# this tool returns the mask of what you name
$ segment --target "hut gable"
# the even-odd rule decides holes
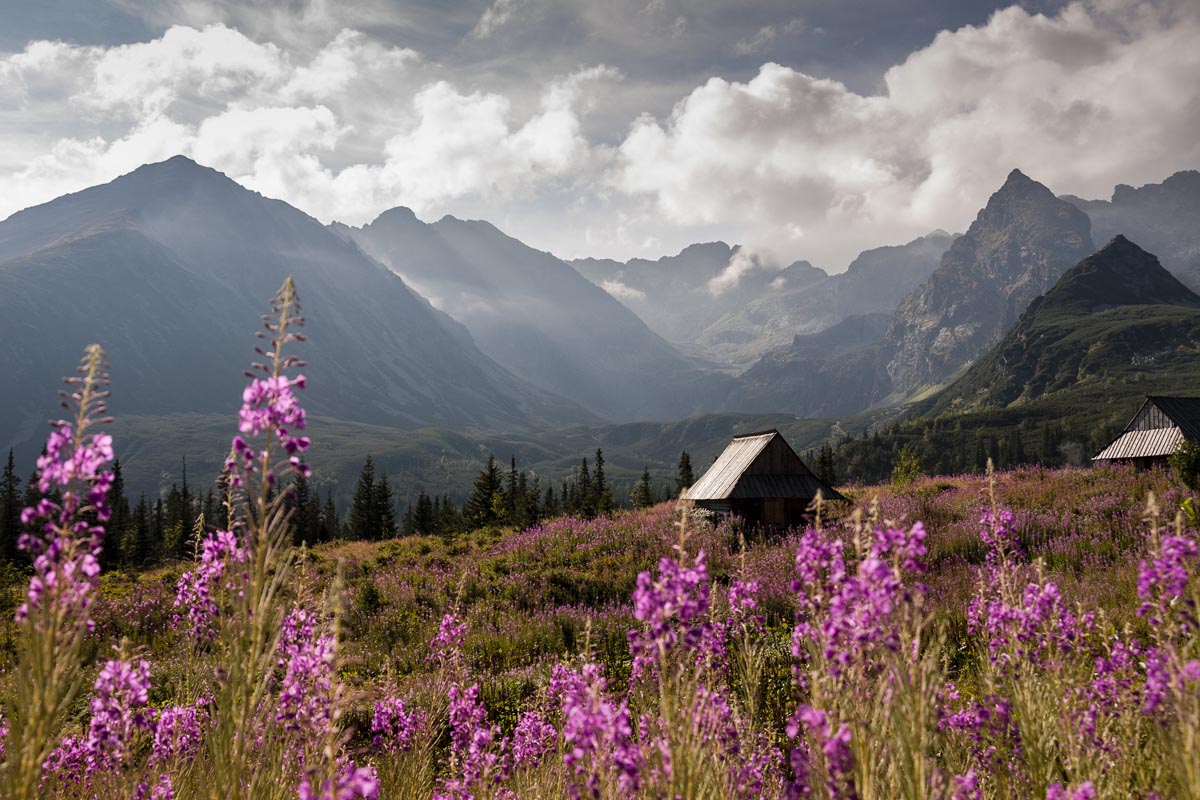
[[[1148,396],[1132,419],[1116,439],[1093,458],[1094,461],[1120,460],[1130,460],[1142,462],[1160,461],[1173,454],[1183,440],[1200,441],[1200,397],[1180,397]]]
[[[793,523],[799,519],[819,491],[826,500],[845,499],[811,472],[777,430],[772,430],[735,437],[712,465],[687,492],[685,499],[694,505],[722,512],[733,513],[770,524]]]

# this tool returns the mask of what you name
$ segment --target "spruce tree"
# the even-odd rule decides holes
[[[577,502],[577,510],[583,517],[590,518],[595,517],[595,497],[593,493],[593,486],[587,458],[584,457],[578,470],[576,482]]]
[[[541,511],[544,518],[548,518],[558,516],[560,512],[558,501],[555,495],[553,486],[547,486],[542,504]]]
[[[605,462],[603,456],[602,450],[598,448],[595,454],[595,461],[593,479],[593,506],[595,514],[604,515],[610,513],[614,505],[611,490],[605,476],[604,467]]]
[[[353,540],[372,539],[380,535],[379,526],[381,521],[378,514],[379,506],[376,497],[376,487],[375,470],[372,456],[368,454],[360,472],[346,525],[348,538]]]
[[[120,460],[116,459],[113,465],[113,477],[108,496],[111,513],[106,526],[106,534],[100,556],[100,560],[104,570],[128,561],[122,552],[130,525],[131,513],[128,501],[125,495],[123,475]]]
[[[336,538],[340,532],[340,521],[331,489],[327,494],[325,503],[320,514],[320,541],[325,542],[331,541]]]
[[[435,535],[437,526],[433,503],[429,495],[423,489],[418,495],[413,511],[414,525],[415,532],[424,535]]]
[[[298,546],[303,543],[312,545],[315,532],[309,530],[309,520],[306,513],[312,500],[312,494],[308,477],[301,471],[297,471],[293,480],[292,488],[289,497],[289,505],[292,510],[293,545]]]
[[[690,456],[687,451],[682,451],[678,464],[676,486],[676,491],[677,495],[682,493],[685,489],[690,488],[695,482],[693,470]]]
[[[439,520],[439,531],[441,536],[446,539],[450,539],[463,528],[462,514],[450,495],[447,494],[443,496],[440,510],[441,516]]]
[[[132,513],[133,521],[132,529],[134,534],[129,538],[130,544],[126,553],[126,561],[135,567],[143,567],[152,562],[155,552],[155,542],[150,507],[143,492]]]
[[[646,466],[641,477],[634,487],[631,497],[632,502],[635,508],[643,508],[648,507],[654,503],[650,472]]]
[[[505,494],[505,522],[520,527],[520,521],[518,517],[519,495],[518,476],[514,454],[511,458],[507,487]]]
[[[494,455],[489,455],[488,462],[475,481],[470,495],[464,507],[465,523],[471,528],[479,528],[498,522],[498,511],[503,508],[502,480]]]
[[[11,561],[16,559],[18,553],[17,542],[20,531],[21,498],[20,489],[20,479],[16,475],[13,450],[10,448],[6,465],[0,480],[0,559]]]
[[[166,555],[165,542],[165,513],[161,497],[156,500],[153,518],[152,535],[153,546],[152,549],[155,560]]]
[[[396,514],[395,499],[389,483],[387,474],[383,473],[377,486],[375,499],[376,507],[375,513],[378,520],[378,536],[383,539],[389,539],[397,537],[399,533],[399,526]]]

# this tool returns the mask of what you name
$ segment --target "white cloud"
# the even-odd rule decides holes
[[[451,212],[493,218],[523,240],[566,256],[654,255],[717,238],[838,269],[865,247],[908,241],[937,227],[962,230],[1014,166],[1062,193],[1106,197],[1115,183],[1146,183],[1200,164],[1200,7],[1192,0],[1083,0],[1050,17],[1009,7],[982,25],[947,31],[888,71],[877,94],[861,94],[840,83],[769,62],[742,83],[715,77],[685,93],[633,76],[618,95],[608,89],[622,76],[605,66],[520,83],[475,79],[365,32],[414,12],[377,0],[352,5],[313,0],[246,5],[227,0],[171,0],[170,20],[190,20],[147,42],[109,47],[38,41],[0,60],[0,217],[181,151],[266,194],[281,197],[319,218],[359,223],[394,205],[408,205],[428,216]],[[637,24],[666,43],[673,20],[707,20],[694,6],[641,2]],[[773,48],[806,28],[799,19],[741,30],[743,49]],[[478,20],[464,19],[481,37],[513,23],[531,0],[496,0]],[[670,114],[632,116],[648,106],[632,98],[679,97]],[[607,36],[610,14],[587,4],[581,12]],[[718,291],[745,274],[732,267]]]
[[[707,282],[706,287],[710,294],[718,296],[738,285],[743,277],[753,272],[769,272],[778,271],[783,268],[774,257],[768,253],[749,247],[740,247],[732,254],[726,267],[717,275]]]
[[[492,35],[495,31],[509,22],[519,5],[519,0],[495,0],[485,11],[469,34],[470,38],[485,39]]]
[[[604,290],[617,299],[628,300],[644,300],[646,296],[645,292],[629,286],[618,280],[603,280],[600,285]]]
[[[776,247],[780,252],[840,266],[868,243],[900,242],[938,226],[962,229],[1014,166],[1058,191],[1105,197],[1115,183],[1158,181],[1174,170],[1200,165],[1200,49],[1200,7],[1190,2],[1163,3],[1154,8],[1105,2],[1073,4],[1054,17],[1029,14],[1016,6],[996,13],[986,25],[940,33],[934,42],[887,72],[882,94],[863,97],[835,81],[819,79],[776,64],[767,64],[746,84],[713,79],[681,100],[668,119],[639,118],[621,146],[622,166],[613,180],[622,191],[651,196],[663,215],[677,225],[731,224],[743,232],[743,241]]]

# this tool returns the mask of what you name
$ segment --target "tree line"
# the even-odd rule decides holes
[[[620,507],[644,508],[676,497],[695,480],[689,453],[681,452],[674,485],[655,483],[646,467],[626,498],[617,498],[607,475],[603,451],[597,448],[591,461],[585,456],[556,487],[531,470],[519,469],[514,456],[505,471],[491,454],[460,507],[449,494],[434,497],[422,490],[399,516],[396,498],[386,473],[377,474],[373,458],[368,454],[360,471],[345,521],[341,518],[331,489],[322,495],[309,477],[298,474],[285,487],[287,507],[291,510],[294,544],[311,546],[336,539],[377,540],[420,534],[448,537],[489,526],[530,527],[543,520],[563,515],[591,518],[608,514]],[[120,460],[114,461],[114,481],[108,496],[112,510],[102,551],[102,567],[143,568],[193,556],[199,534],[204,530],[223,529],[229,525],[223,476],[205,491],[198,492],[189,484],[186,459],[181,460],[180,476],[165,493],[151,500],[143,491],[134,502],[127,494]],[[14,562],[26,558],[16,547],[21,530],[20,511],[41,501],[36,471],[25,482],[19,477],[11,449],[0,480],[0,561]]]

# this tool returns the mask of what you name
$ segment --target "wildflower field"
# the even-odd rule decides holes
[[[230,530],[198,529],[197,559],[142,573],[99,572],[111,462],[121,445],[103,434],[104,363],[98,348],[89,351],[68,403],[74,416],[53,427],[40,467],[42,503],[25,511],[22,543],[35,565],[3,598],[3,796],[114,798],[853,798],[1200,798],[1200,537],[1191,499],[1166,471],[1026,468],[987,476],[921,478],[902,486],[848,487],[849,504],[827,507],[809,529],[770,534],[705,519],[671,503],[589,520],[560,518],[523,531],[490,529],[447,539],[428,537],[292,548],[286,486],[312,444],[304,436],[301,365],[298,304],[290,281],[278,295],[225,467]]]

